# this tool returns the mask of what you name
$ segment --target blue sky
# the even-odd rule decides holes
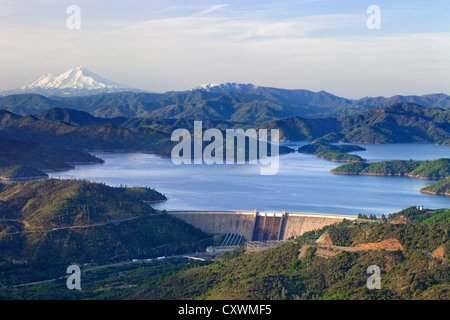
[[[128,1],[0,0],[0,90],[12,89],[29,83],[44,74],[61,72],[80,65],[111,80],[154,92],[163,92],[171,90],[186,90],[204,83],[237,82],[293,89],[323,90],[349,98],[369,96],[404,94],[450,93],[450,5],[448,1],[340,1],[324,0],[270,1],[206,1]],[[69,30],[66,25],[67,15],[66,8],[70,5],[79,5],[81,13],[81,30]],[[381,15],[381,29],[369,31],[366,22],[370,15],[366,11],[369,5],[378,5]]]

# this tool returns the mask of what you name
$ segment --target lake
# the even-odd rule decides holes
[[[276,175],[266,176],[260,175],[259,165],[174,165],[170,159],[142,153],[122,153],[92,152],[106,162],[101,165],[77,165],[75,170],[49,173],[52,178],[80,178],[115,186],[123,185],[134,186],[149,186],[166,195],[168,201],[151,205],[157,209],[174,210],[242,210],[277,211],[355,215],[359,213],[381,215],[395,212],[413,205],[422,205],[426,208],[450,208],[450,197],[424,194],[418,191],[434,181],[403,177],[363,176],[341,175],[333,174],[328,171],[343,163],[333,162],[317,158],[313,155],[294,153],[280,156],[280,168]],[[374,145],[358,144],[368,150],[354,153],[370,161],[397,160],[432,160],[450,156],[450,146],[443,146],[428,144],[392,144]],[[309,142],[291,142],[282,144],[296,148]]]

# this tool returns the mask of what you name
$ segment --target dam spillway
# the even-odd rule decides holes
[[[252,211],[168,211],[167,213],[188,223],[208,234],[220,235],[230,233],[240,234],[247,241],[259,241],[282,240],[300,236],[306,232],[320,229],[326,226],[338,223],[344,220],[357,220],[357,217],[353,216],[323,214],[303,213],[273,212],[260,212],[256,210]]]
[[[281,240],[280,236],[283,219],[283,214],[281,213],[270,212],[266,213],[258,213],[257,211],[255,219],[255,225],[252,238],[252,241],[260,241]]]

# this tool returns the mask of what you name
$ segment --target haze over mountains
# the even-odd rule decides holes
[[[175,119],[205,119],[240,122],[260,123],[292,116],[313,118],[322,117],[338,117],[364,113],[370,110],[387,106],[393,103],[414,103],[429,108],[450,109],[450,96],[442,93],[417,96],[369,97],[357,100],[346,99],[324,91],[315,92],[301,89],[291,90],[235,83],[209,84],[200,85],[192,90],[162,93],[150,93],[112,82],[97,75],[82,67],[77,67],[57,76],[50,74],[42,77],[31,84],[18,89],[4,92],[0,100],[0,108],[21,115],[36,114],[52,108],[68,108],[88,112],[97,117],[109,118],[116,117],[141,117],[157,119],[177,118]]]

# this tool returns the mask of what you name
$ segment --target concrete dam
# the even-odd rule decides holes
[[[300,236],[306,232],[316,230],[326,226],[338,223],[345,219],[350,220],[357,220],[357,217],[353,216],[322,214],[301,213],[273,212],[260,212],[256,210],[252,211],[168,211],[167,213],[188,223],[209,234],[220,235],[231,233],[240,235],[247,241],[255,241],[286,240],[292,237]]]

